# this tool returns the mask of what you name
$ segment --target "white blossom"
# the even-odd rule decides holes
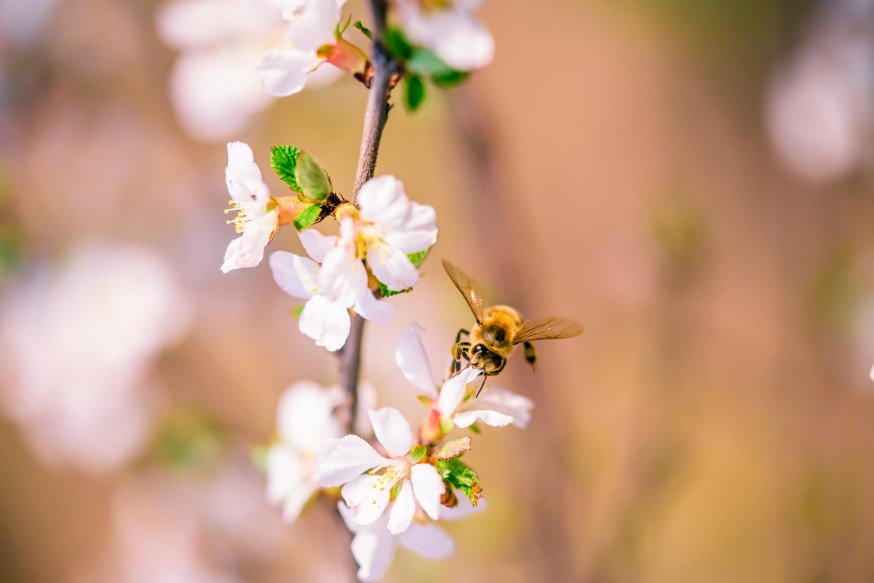
[[[229,222],[235,224],[235,230],[240,236],[228,245],[221,270],[225,273],[235,269],[257,266],[263,258],[264,248],[271,240],[278,228],[279,212],[262,177],[260,169],[254,160],[254,154],[247,144],[240,142],[231,142],[227,144],[228,156],[228,164],[225,171],[227,188],[231,198],[229,203],[231,207],[225,212],[237,212],[237,216]]]
[[[341,223],[341,233],[339,237],[323,235],[313,229],[308,229],[300,233],[300,238],[311,259],[282,251],[274,252],[269,259],[274,278],[281,289],[293,297],[307,300],[299,319],[299,327],[302,333],[314,339],[318,345],[334,352],[344,345],[350,330],[351,320],[348,310],[352,309],[366,319],[382,323],[391,319],[394,313],[392,306],[386,302],[377,300],[367,285],[367,273],[362,263],[355,258],[354,247],[355,243],[351,223]]]
[[[494,40],[490,33],[472,14],[482,4],[482,0],[450,0],[446,1],[422,0],[396,0],[397,15],[404,30],[411,41],[431,50],[450,67],[462,71],[468,71],[484,67],[492,60],[494,53]]]
[[[477,398],[471,398],[475,389],[469,386],[480,377],[481,370],[471,367],[467,367],[444,381],[438,391],[432,375],[429,361],[421,341],[422,328],[417,324],[412,324],[402,334],[395,354],[396,362],[407,380],[429,398],[443,419],[452,420],[458,427],[468,427],[478,420],[490,426],[504,426],[511,424],[524,429],[530,420],[533,403],[527,398],[499,388],[490,387]]]
[[[455,550],[454,541],[444,530],[423,516],[418,516],[408,529],[396,535],[392,534],[388,529],[390,512],[384,514],[372,524],[360,525],[354,521],[350,509],[342,502],[338,502],[338,508],[348,528],[354,534],[351,546],[353,556],[359,567],[358,576],[361,581],[366,582],[378,581],[382,578],[390,565],[398,544],[428,560],[441,560],[450,556]],[[452,508],[442,507],[440,520],[454,520],[463,518],[473,513],[484,511],[486,507],[486,499],[481,499],[475,508],[465,496],[457,496],[458,504]]]
[[[354,235],[355,245],[350,245],[345,248],[347,254],[360,260],[365,259],[368,267],[380,282],[393,291],[406,290],[418,282],[419,273],[407,255],[428,250],[437,240],[436,214],[433,207],[411,202],[404,192],[403,184],[393,176],[386,175],[371,179],[362,186],[358,194],[358,212],[341,213],[341,223],[352,225],[347,227]]]
[[[350,49],[348,43],[339,42],[335,37],[335,32],[341,17],[341,9],[346,0],[285,0],[283,12],[283,18],[290,22],[287,37],[291,47],[283,49],[273,49],[263,55],[256,68],[260,76],[264,87],[269,94],[279,97],[295,94],[303,89],[311,75],[325,62],[329,60],[331,51],[319,51],[325,47],[342,46],[343,50]]]
[[[164,262],[149,250],[133,247],[109,247],[92,244],[74,249],[58,270],[45,268],[30,278],[6,288],[0,308],[0,339],[5,357],[0,369],[9,366],[10,382],[0,382],[0,407],[20,425],[35,454],[48,463],[66,462],[96,474],[114,469],[137,453],[148,438],[153,413],[148,394],[144,391],[146,378],[159,351],[180,338],[191,322],[191,303]]]
[[[324,389],[313,382],[301,381],[290,386],[281,396],[277,412],[277,432],[280,439],[268,449],[266,456],[267,490],[268,500],[274,504],[283,504],[283,518],[290,522],[296,519],[307,501],[320,488],[313,475],[313,463],[319,443],[325,440],[339,438],[343,433],[341,426],[333,411],[344,401],[344,393],[339,385]]]
[[[368,412],[377,439],[386,452],[387,457],[380,454],[368,443],[356,435],[348,435],[342,438],[323,442],[319,447],[315,462],[315,474],[321,486],[330,487],[343,486],[341,493],[349,509],[351,518],[357,525],[369,525],[377,521],[389,506],[392,490],[399,484],[396,497],[387,518],[387,529],[394,535],[408,530],[419,510],[435,521],[439,517],[442,497],[445,492],[445,485],[435,467],[427,463],[414,463],[408,455],[415,444],[411,427],[398,410],[386,407]]]

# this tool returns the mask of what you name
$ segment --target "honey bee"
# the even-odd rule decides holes
[[[498,375],[505,367],[507,359],[518,344],[523,344],[525,358],[534,370],[536,362],[536,353],[532,342],[537,340],[571,338],[583,333],[583,326],[565,318],[551,317],[526,322],[515,308],[504,305],[484,307],[482,294],[475,283],[457,267],[444,260],[443,265],[450,278],[466,300],[476,319],[476,324],[468,331],[463,329],[459,330],[453,350],[453,374],[461,369],[461,359],[468,361],[469,365],[482,371],[485,377]],[[469,336],[467,342],[460,341],[463,335]]]

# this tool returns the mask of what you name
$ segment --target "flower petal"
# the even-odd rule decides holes
[[[459,10],[445,10],[426,13],[416,8],[412,10],[401,10],[401,16],[405,21],[405,30],[412,42],[424,45],[432,50],[448,65],[456,70],[467,71],[483,67],[491,61],[494,55],[494,39],[487,29],[471,15]]]
[[[292,23],[289,29],[288,38],[295,48],[307,51],[315,51],[323,45],[335,43],[334,31],[340,18],[340,10],[336,0],[309,0],[294,11]],[[284,15],[288,12],[287,6]]]
[[[452,555],[455,549],[454,541],[443,529],[433,524],[419,524],[413,523],[409,529],[397,536],[397,542],[403,547],[415,552],[426,559],[435,560],[444,559]]]
[[[314,452],[320,443],[326,439],[338,438],[343,435],[340,424],[333,413],[335,408],[343,402],[344,396],[340,388],[326,389],[311,381],[298,381],[284,391],[280,398],[277,410],[277,430],[283,442],[300,452]]]
[[[479,403],[485,409],[489,409],[508,416],[512,418],[512,424],[522,429],[528,425],[534,405],[532,401],[525,397],[500,388],[489,388],[479,399]]]
[[[436,224],[436,212],[433,207],[412,202],[410,206],[409,213],[401,227],[385,233],[384,237],[387,243],[406,254],[413,253],[427,249],[436,243],[438,231]]]
[[[508,425],[513,421],[513,417],[496,411],[479,409],[460,412],[453,419],[454,423],[460,428],[464,428],[468,427],[478,420],[482,420],[486,424],[495,427],[500,427]]]
[[[377,225],[386,232],[402,226],[408,217],[410,202],[404,191],[403,183],[392,175],[382,175],[366,182],[360,189],[358,195],[358,203],[361,218]]]
[[[438,397],[432,375],[429,362],[421,340],[423,329],[420,325],[413,323],[401,334],[395,354],[395,361],[407,380],[415,387],[422,391],[425,395],[434,398]]]
[[[393,483],[387,483],[382,476],[364,474],[350,480],[341,490],[341,494],[350,508],[352,519],[355,523],[364,526],[371,524],[381,517],[389,504]]]
[[[367,274],[363,264],[356,256],[355,235],[355,227],[351,218],[346,218],[340,223],[341,235],[336,242],[336,246],[325,255],[319,279],[320,293],[347,307],[352,307],[367,289]]]
[[[299,233],[299,237],[302,244],[308,255],[314,260],[319,263],[323,262],[326,255],[329,251],[335,247],[337,240],[337,236],[327,236],[314,229],[307,229]]]
[[[385,323],[389,321],[393,318],[395,311],[393,306],[385,301],[377,300],[369,289],[366,289],[361,292],[356,303],[353,308],[360,316],[368,320],[380,323]]]
[[[342,485],[370,469],[387,464],[390,460],[380,455],[363,439],[355,435],[348,435],[340,439],[328,440],[320,444],[314,463],[314,475],[317,482],[324,487],[334,487]]]
[[[224,274],[236,269],[258,266],[263,258],[265,248],[275,230],[275,226],[278,215],[275,210],[267,214],[272,221],[274,226],[260,226],[246,229],[241,236],[231,241],[226,250],[221,270]]]
[[[308,470],[294,451],[283,443],[271,447],[266,456],[267,496],[270,503],[283,505],[283,518],[288,522],[292,522],[297,519],[306,503],[317,489],[317,485],[311,482]]]
[[[307,81],[307,74],[323,61],[312,51],[305,51],[292,49],[286,50],[279,50],[273,49],[264,54],[256,67],[266,91],[270,94],[279,97],[287,96],[300,92],[304,87]]]
[[[448,419],[452,416],[465,394],[467,385],[475,379],[481,374],[481,370],[469,366],[449,378],[443,385],[438,398],[437,407],[443,417]]]
[[[228,158],[228,164],[225,171],[226,181],[228,191],[234,201],[248,203],[254,200],[266,203],[269,198],[269,189],[262,179],[261,171],[254,161],[254,155],[250,146],[242,142],[231,142],[227,144]]]
[[[359,580],[365,583],[379,581],[385,574],[393,558],[396,545],[395,537],[388,532],[384,525],[378,523],[366,528],[359,528],[352,541],[351,546],[352,555],[359,566],[358,575]]]
[[[318,264],[309,259],[283,251],[277,251],[271,254],[269,262],[275,282],[284,292],[293,297],[304,299],[312,298],[318,292],[317,279],[319,272]]]
[[[411,480],[415,496],[422,508],[431,519],[436,520],[439,515],[441,506],[440,502],[442,497],[445,492],[445,485],[439,473],[434,466],[424,463],[414,465],[411,469]]]
[[[391,457],[398,457],[406,455],[414,443],[412,431],[409,423],[398,410],[390,407],[385,407],[378,410],[370,410],[369,414],[376,438],[386,449]]]
[[[299,319],[299,328],[302,333],[314,339],[317,345],[324,347],[331,352],[342,348],[349,334],[351,321],[348,311],[344,305],[334,302],[321,295],[315,295],[305,305]]]
[[[403,480],[401,487],[390,512],[388,527],[389,532],[395,535],[407,530],[412,522],[415,515],[416,507],[413,493],[412,486],[409,480]]]
[[[393,291],[401,291],[412,287],[418,282],[419,272],[404,252],[381,241],[371,243],[368,247],[366,255],[367,263],[374,275],[389,289]]]

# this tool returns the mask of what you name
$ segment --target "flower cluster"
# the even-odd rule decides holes
[[[469,367],[436,383],[421,343],[421,328],[413,324],[402,334],[395,356],[398,366],[427,408],[416,430],[396,408],[378,408],[363,384],[353,387],[361,413],[351,418],[368,420],[370,426],[344,436],[342,415],[356,402],[339,387],[323,388],[305,380],[292,385],[281,397],[277,417],[277,440],[262,452],[269,501],[281,507],[285,520],[294,521],[317,496],[338,497],[338,511],[354,536],[351,549],[362,581],[375,581],[383,576],[398,544],[432,560],[447,557],[455,548],[452,540],[436,523],[441,520],[459,518],[486,507],[477,473],[461,459],[472,447],[471,434],[449,437],[453,430],[479,432],[479,425],[526,427],[532,405],[527,399],[490,386],[481,400],[474,396],[483,371]],[[251,148],[242,142],[229,142],[226,180],[237,237],[228,246],[221,269],[225,272],[261,264],[266,247],[284,225],[293,225],[306,255],[277,249],[268,260],[276,284],[289,295],[304,301],[297,315],[301,332],[329,351],[341,350],[348,340],[354,316],[383,324],[395,315],[388,297],[410,291],[419,283],[419,268],[438,238],[435,209],[409,200],[401,181],[389,174],[368,179],[348,201],[334,186],[328,173],[309,152],[288,144],[272,147],[270,165],[289,191],[279,195],[266,184]],[[331,68],[348,74],[369,88],[382,78],[386,110],[390,93],[402,81],[404,105],[412,112],[424,102],[426,81],[441,89],[452,88],[491,60],[495,46],[490,33],[472,16],[480,0],[395,0],[375,4],[376,32],[351,19],[342,15],[347,0],[282,0],[281,13],[286,40],[262,56],[256,68],[265,89],[271,96],[287,96],[301,91],[316,72]],[[311,227],[329,218],[337,222],[337,231],[328,235]],[[354,41],[353,34],[372,43],[370,57]],[[379,135],[372,144],[374,160]]]
[[[307,300],[300,315],[300,330],[331,352],[344,346],[351,325],[350,310],[366,319],[384,323],[393,317],[393,307],[375,296],[374,291],[382,294],[382,285],[389,293],[410,290],[418,281],[417,265],[437,239],[436,215],[433,208],[409,200],[400,181],[389,175],[372,179],[360,188],[357,207],[347,202],[340,203],[332,212],[339,222],[339,236],[326,236],[313,229],[305,229],[298,234],[309,258],[278,250],[270,256],[270,264],[276,283],[290,296]],[[223,272],[257,265],[263,260],[264,249],[282,225],[291,223],[310,207],[319,211],[323,208],[302,195],[279,197],[271,196],[250,147],[242,142],[228,143],[227,187],[231,198],[229,211],[238,215],[231,220],[240,236],[229,244],[222,267]],[[295,178],[294,185],[303,190]]]
[[[490,386],[481,400],[473,398],[480,372],[467,369],[437,385],[432,381],[429,362],[421,343],[421,327],[413,323],[402,335],[394,356],[401,370],[428,409],[416,433],[398,409],[386,407],[366,411],[377,443],[373,444],[355,434],[342,435],[336,413],[344,398],[338,386],[325,389],[307,381],[295,384],[281,397],[277,422],[279,439],[267,450],[265,463],[268,479],[268,496],[273,503],[282,506],[286,520],[295,520],[306,503],[322,489],[340,488],[339,510],[354,536],[352,547],[362,581],[378,580],[388,567],[397,543],[431,560],[446,557],[455,549],[451,538],[436,523],[441,520],[455,520],[486,508],[477,474],[460,459],[473,445],[470,435],[446,441],[453,428],[478,429],[475,424],[526,427],[533,404],[527,398]]]

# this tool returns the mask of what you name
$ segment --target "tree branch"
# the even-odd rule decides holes
[[[374,43],[371,61],[374,71],[364,117],[364,123],[358,164],[355,178],[354,191],[351,202],[356,203],[358,192],[363,184],[373,177],[375,170],[381,137],[388,117],[390,92],[399,70],[398,66],[386,51],[382,41],[386,18],[386,5],[384,0],[369,0],[373,18]],[[339,354],[340,364],[340,383],[350,398],[349,432],[354,434],[358,405],[358,390],[364,321],[359,315],[353,315],[350,333],[345,345]]]

